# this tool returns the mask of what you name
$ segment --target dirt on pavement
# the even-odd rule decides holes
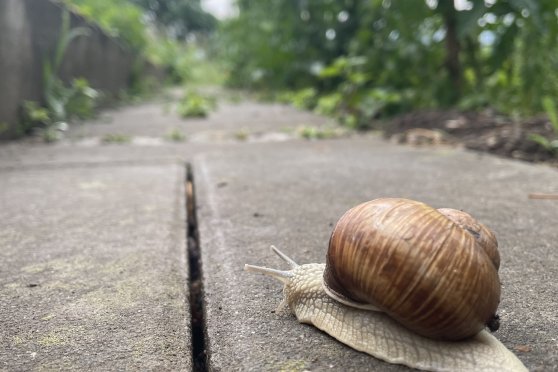
[[[395,142],[419,145],[445,143],[462,145],[469,149],[478,151],[487,152],[501,156],[533,162],[546,162],[558,167],[558,154],[548,150],[528,137],[532,134],[538,134],[552,140],[556,138],[551,123],[545,115],[537,116],[529,119],[515,120],[498,114],[490,110],[479,112],[463,112],[452,110],[430,110],[428,111],[415,111],[393,118],[385,127],[384,135]]]

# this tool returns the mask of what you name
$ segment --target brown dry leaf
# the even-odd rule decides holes
[[[529,352],[531,351],[531,347],[527,345],[518,345],[514,347],[515,351],[524,353]]]

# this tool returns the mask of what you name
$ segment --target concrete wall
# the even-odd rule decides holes
[[[25,100],[42,101],[43,79],[42,72],[44,59],[53,55],[59,36],[63,11],[61,6],[48,0],[0,0],[0,127],[8,125],[8,129],[0,133],[0,138],[11,138],[15,136],[21,102]],[[93,87],[114,95],[128,86],[133,64],[137,55],[118,41],[109,37],[96,25],[89,24],[79,15],[71,13],[71,27],[88,27],[89,36],[75,38],[66,51],[60,73],[62,79],[68,81],[75,77],[85,77]]]

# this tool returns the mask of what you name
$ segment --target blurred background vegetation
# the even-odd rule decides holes
[[[217,29],[218,21],[214,16],[203,10],[199,0],[63,0],[68,7],[92,21],[98,24],[109,34],[119,38],[129,47],[135,50],[153,64],[164,69],[167,74],[169,83],[180,83],[184,81],[210,83],[219,83],[219,73],[213,64],[205,64],[207,46],[210,35]]]
[[[374,117],[390,115],[415,109],[455,107],[466,111],[490,107],[511,116],[529,116],[543,111],[543,98],[548,96],[555,100],[558,94],[558,2],[554,0],[476,0],[452,1],[328,0],[270,1],[238,0],[239,17],[222,22],[219,32],[220,54],[231,72],[228,81],[229,86],[263,90],[271,92],[284,91],[278,98],[289,100],[302,107],[316,108],[319,112],[333,114],[350,126],[363,127]]]
[[[373,120],[414,110],[451,108],[472,111],[489,108],[512,118],[523,118],[556,109],[558,87],[558,0],[427,0],[405,1],[379,0],[235,0],[236,15],[220,20],[204,10],[199,0],[64,0],[70,7],[99,24],[112,35],[117,36],[152,62],[166,71],[169,83],[206,84],[224,84],[229,87],[257,91],[270,98],[335,117],[342,123],[353,128],[367,128]]]

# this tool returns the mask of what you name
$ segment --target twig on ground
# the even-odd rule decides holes
[[[529,199],[541,199],[554,200],[558,200],[558,194],[550,193],[531,193],[528,195]]]

